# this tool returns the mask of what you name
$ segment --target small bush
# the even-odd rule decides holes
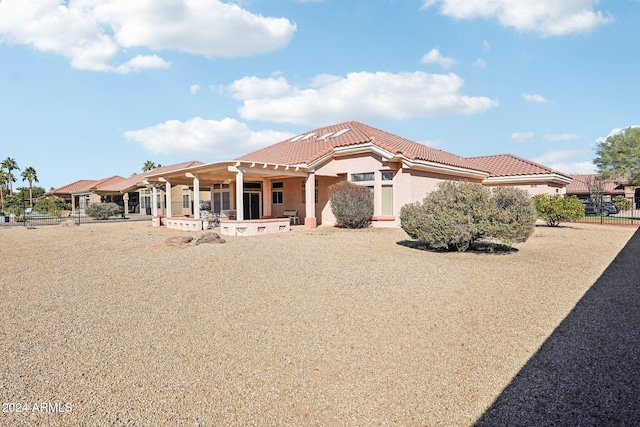
[[[38,212],[47,212],[54,216],[60,216],[60,211],[66,209],[66,205],[65,200],[56,196],[48,196],[37,200],[35,204],[34,209]]]
[[[337,221],[337,225],[352,229],[365,227],[369,224],[372,216],[374,207],[373,194],[371,190],[362,186],[343,181],[329,187],[329,193],[331,209]]]
[[[117,215],[122,213],[122,208],[115,203],[94,203],[85,208],[85,214],[95,219],[107,219],[111,216]]]
[[[538,218],[543,219],[548,226],[558,226],[561,221],[568,221],[580,219],[584,216],[585,208],[581,201],[575,196],[566,197],[556,194],[552,196],[545,194],[539,194],[533,197]]]
[[[618,195],[612,199],[613,203],[622,211],[628,210],[632,208],[632,204],[631,200],[621,195]]]
[[[493,192],[479,184],[464,182],[460,183],[447,181],[441,184],[439,189],[427,195],[421,203],[415,203],[403,206],[400,214],[401,226],[409,236],[422,242],[435,249],[442,249],[464,251],[480,239],[490,239],[509,244],[516,242],[524,242],[532,234],[535,224],[535,214],[532,203],[526,192],[512,188],[498,188]]]

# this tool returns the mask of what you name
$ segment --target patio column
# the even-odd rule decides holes
[[[129,195],[128,193],[124,193],[123,198],[123,211],[125,216],[128,215],[129,212],[128,207]]]
[[[272,179],[265,179],[263,182],[263,218],[271,218],[272,214],[272,205],[273,201],[272,196]]]
[[[243,187],[243,172],[239,170],[236,173],[236,219],[241,221],[244,220]]]
[[[172,217],[172,210],[171,189],[171,185],[167,180],[165,188],[165,193],[166,215],[167,219]]]
[[[199,179],[194,174],[190,173],[186,173],[187,178],[188,177],[193,178],[194,198],[194,218],[199,219],[200,217],[200,194]]]
[[[157,188],[154,184],[151,188],[152,190],[152,198],[151,196],[152,202],[152,206],[151,204],[152,210],[152,215],[154,216],[158,216],[157,197]]]
[[[305,228],[317,228],[317,220],[315,214],[315,174],[313,172],[309,173],[309,174],[305,183]]]

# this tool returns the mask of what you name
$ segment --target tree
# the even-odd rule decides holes
[[[5,185],[6,185],[8,181],[8,177],[7,177],[5,172],[0,168],[0,205],[4,210],[4,195]]]
[[[633,185],[640,184],[640,127],[627,127],[621,131],[608,136],[605,141],[598,143],[596,150],[596,157],[593,162],[598,168],[599,173],[606,179],[624,179],[628,185]]]
[[[13,194],[13,190],[12,183],[15,182],[15,176],[14,178],[11,172],[13,170],[20,170],[15,160],[9,157],[8,157],[1,163],[1,168],[7,170],[7,178],[10,188],[10,194]]]
[[[448,181],[441,184],[437,190],[428,194],[421,203],[414,203],[403,206],[400,213],[401,227],[409,236],[422,242],[434,249],[440,249],[464,251],[480,240],[489,240],[512,244],[526,241],[534,231],[536,216],[531,200],[525,191],[513,188],[497,188],[491,191],[480,184]]]
[[[23,171],[21,175],[23,179],[23,181],[26,180],[29,182],[29,189],[30,207],[33,207],[33,182],[39,182],[37,177],[37,173],[35,169],[32,167],[26,167],[24,171]]]
[[[157,168],[162,167],[162,165],[160,164],[155,164],[153,161],[147,160],[144,164],[142,168],[143,173],[144,172],[147,172]]]
[[[538,218],[542,219],[546,222],[548,226],[558,226],[561,221],[568,221],[580,219],[584,216],[585,208],[581,201],[575,196],[565,197],[558,194],[553,195],[539,194],[533,197]]]

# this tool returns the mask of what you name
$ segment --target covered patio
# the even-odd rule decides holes
[[[159,191],[164,192],[166,199],[165,216],[159,215],[155,203],[152,210],[154,226],[165,225],[169,228],[193,231],[203,230],[203,223],[208,220],[202,217],[200,210],[200,187],[209,187],[211,192],[211,214],[219,215],[223,212],[235,212],[235,216],[220,217],[220,231],[222,235],[245,236],[289,231],[293,221],[290,212],[296,212],[295,216],[307,227],[315,228],[317,224],[316,215],[315,191],[316,187],[314,172],[307,167],[248,161],[226,161],[194,166],[182,169],[147,176],[145,183],[152,192],[152,200],[156,200]],[[173,212],[172,206],[176,206],[176,202],[184,207],[193,206],[191,213]]]

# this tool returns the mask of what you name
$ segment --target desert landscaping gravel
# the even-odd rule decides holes
[[[402,229],[369,229],[354,231],[332,228],[307,229],[297,226],[290,233],[255,237],[225,237],[226,243],[168,246],[167,238],[194,234],[150,226],[147,222],[0,229],[0,342],[0,374],[1,426],[43,425],[52,426],[460,426],[473,425],[608,266],[636,229],[574,223],[560,228],[538,226],[533,237],[510,253],[437,253],[413,248]]]

